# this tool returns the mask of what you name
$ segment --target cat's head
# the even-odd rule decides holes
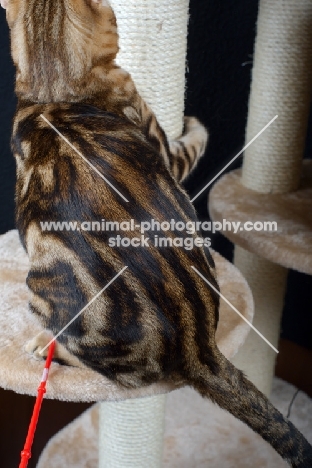
[[[63,101],[70,95],[75,95],[79,86],[85,86],[86,81],[92,70],[112,63],[118,51],[118,39],[115,16],[110,6],[106,0],[0,0],[2,7],[6,9],[7,20],[11,31],[11,48],[13,60],[17,68],[16,81],[16,91],[19,96],[40,102]]]

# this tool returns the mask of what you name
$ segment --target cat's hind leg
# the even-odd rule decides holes
[[[44,349],[53,338],[53,334],[47,330],[43,330],[32,339],[27,342],[25,346],[25,351],[32,356],[35,360],[41,360],[46,358],[48,353],[48,348]],[[55,352],[54,350],[53,360],[65,365],[76,367],[86,367],[79,359],[68,351],[63,345],[56,341]],[[45,350],[42,352],[43,349]]]

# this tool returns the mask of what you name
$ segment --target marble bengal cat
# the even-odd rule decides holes
[[[58,337],[57,357],[70,364],[90,367],[118,384],[129,387],[142,387],[161,380],[179,381],[191,386],[247,424],[273,446],[278,453],[294,467],[312,468],[312,448],[298,430],[275,409],[267,399],[221,353],[216,346],[215,335],[218,318],[218,295],[207,287],[191,267],[195,267],[217,288],[217,282],[213,261],[207,249],[201,244],[188,251],[180,247],[160,248],[153,246],[111,248],[108,244],[109,233],[94,231],[42,231],[40,221],[94,220],[105,219],[117,222],[134,219],[138,222],[154,219],[160,221],[197,222],[195,211],[180,183],[193,168],[206,149],[207,131],[195,118],[186,118],[184,135],[170,143],[151,110],[141,98],[129,74],[114,62],[119,47],[115,16],[109,4],[93,0],[1,0],[11,31],[11,50],[16,69],[16,89],[18,104],[13,126],[12,149],[17,162],[16,218],[21,240],[29,256],[31,266],[27,280],[31,295],[30,307],[43,326],[55,335],[123,268],[128,267],[95,302]],[[38,356],[51,335],[43,333],[27,344],[27,350]],[[50,122],[93,166],[88,165],[51,127]],[[103,174],[116,190],[98,176]],[[177,233],[166,231],[164,235],[172,238]],[[130,238],[138,233],[129,231]]]

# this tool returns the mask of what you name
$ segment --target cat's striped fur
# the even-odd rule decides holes
[[[190,385],[247,424],[264,438],[294,467],[307,468],[312,466],[312,449],[305,439],[235,367],[225,359],[216,346],[215,333],[218,317],[218,296],[208,288],[191,268],[195,267],[217,287],[213,262],[208,251],[198,247],[188,251],[178,247],[164,249],[155,247],[111,248],[107,245],[110,233],[77,231],[43,232],[40,228],[40,221],[112,219],[119,222],[133,218],[138,222],[153,219],[160,221],[196,221],[196,215],[188,197],[179,184],[194,166],[205,150],[207,139],[206,131],[194,118],[186,120],[185,134],[174,143],[168,142],[154,115],[138,94],[129,74],[117,66],[114,61],[118,48],[115,17],[108,4],[102,6],[93,0],[7,0],[7,17],[11,29],[12,53],[17,69],[16,90],[19,102],[14,124],[12,147],[17,163],[17,226],[31,262],[27,283],[32,293],[31,308],[44,326],[55,334],[125,266],[129,268],[58,338],[58,356],[75,365],[89,366],[124,386],[138,387],[162,380],[180,381]],[[41,113],[128,199],[128,203],[98,176],[54,130],[41,117]],[[27,347],[36,353],[47,341],[42,336],[33,340]],[[175,232],[165,232],[166,236],[175,236]],[[190,236],[180,231],[179,237]],[[129,232],[130,237],[138,234]]]

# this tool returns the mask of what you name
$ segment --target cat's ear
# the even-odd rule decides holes
[[[99,6],[111,8],[111,6],[108,0],[84,0],[84,2],[88,4],[88,5],[92,7],[92,6],[97,7]]]
[[[110,2],[107,0],[84,0],[85,3],[92,7],[93,6],[98,5],[102,5],[100,6],[111,8]]]
[[[5,9],[7,8],[9,0],[0,0],[1,7]],[[98,0],[94,0],[96,1]]]

